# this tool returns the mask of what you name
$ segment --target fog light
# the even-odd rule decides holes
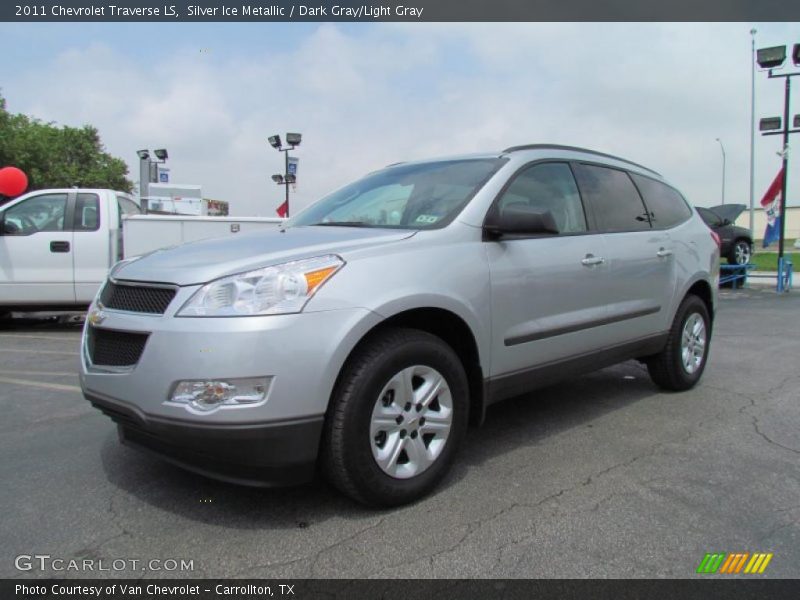
[[[266,377],[258,378],[241,378],[221,380],[198,380],[180,381],[176,386],[170,398],[172,402],[184,404],[201,411],[210,411],[223,406],[254,405],[264,401],[268,392],[270,378]]]

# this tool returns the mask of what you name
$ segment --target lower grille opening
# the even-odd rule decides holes
[[[126,367],[133,366],[137,364],[142,354],[149,335],[148,333],[137,333],[91,327],[89,331],[88,346],[90,358],[93,364],[97,366]]]

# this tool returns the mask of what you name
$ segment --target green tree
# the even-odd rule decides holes
[[[106,152],[96,128],[88,125],[79,128],[45,123],[36,118],[21,114],[12,114],[7,111],[5,99],[0,94],[0,168],[11,165],[18,167],[25,172],[29,180],[29,190],[62,187],[83,187],[106,188],[129,192],[133,190],[133,183],[127,178],[128,168],[124,161],[111,155]]]

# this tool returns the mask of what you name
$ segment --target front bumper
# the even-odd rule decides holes
[[[324,420],[320,417],[277,423],[255,423],[243,425],[212,425],[200,426],[149,418],[132,409],[86,393],[86,398],[97,408],[114,420],[118,427],[119,438],[123,444],[153,453],[170,462],[188,470],[216,479],[238,484],[264,487],[300,484],[313,479],[318,448]]]
[[[173,309],[194,291],[182,287],[165,315],[149,315],[104,309],[101,324],[87,319],[82,346],[80,379],[85,398],[117,422],[122,443],[149,449],[182,466],[219,479],[249,484],[294,483],[310,479],[318,450],[323,420],[336,378],[353,347],[381,318],[362,307],[285,315],[227,318],[175,318]],[[169,399],[178,381],[246,378],[267,377],[269,385],[265,401],[252,405],[225,406],[205,413]],[[125,368],[107,368],[93,364],[88,342],[90,328],[147,335],[137,363]]]

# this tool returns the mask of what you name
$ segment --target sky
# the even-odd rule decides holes
[[[300,159],[297,188],[292,193],[292,213],[368,172],[394,162],[493,150],[526,143],[555,143],[581,146],[618,155],[658,170],[696,205],[709,206],[721,203],[722,159],[719,137],[727,154],[725,202],[749,204],[751,28],[757,28],[756,47],[800,42],[798,23],[713,23],[709,24],[573,23],[472,24],[464,23],[133,23],[1,23],[0,34],[0,90],[10,110],[70,126],[96,125],[108,151],[128,162],[131,180],[138,183],[138,148],[168,148],[172,182],[202,185],[204,197],[230,201],[232,215],[274,216],[284,191],[269,178],[283,170],[283,156],[268,145],[267,136],[301,131],[304,141],[294,154]],[[755,137],[755,205],[780,168],[780,136]],[[783,115],[783,80],[768,80],[766,73],[756,71],[756,118]],[[800,157],[790,157],[789,204],[800,204]],[[800,80],[796,80],[791,116],[800,112]]]

